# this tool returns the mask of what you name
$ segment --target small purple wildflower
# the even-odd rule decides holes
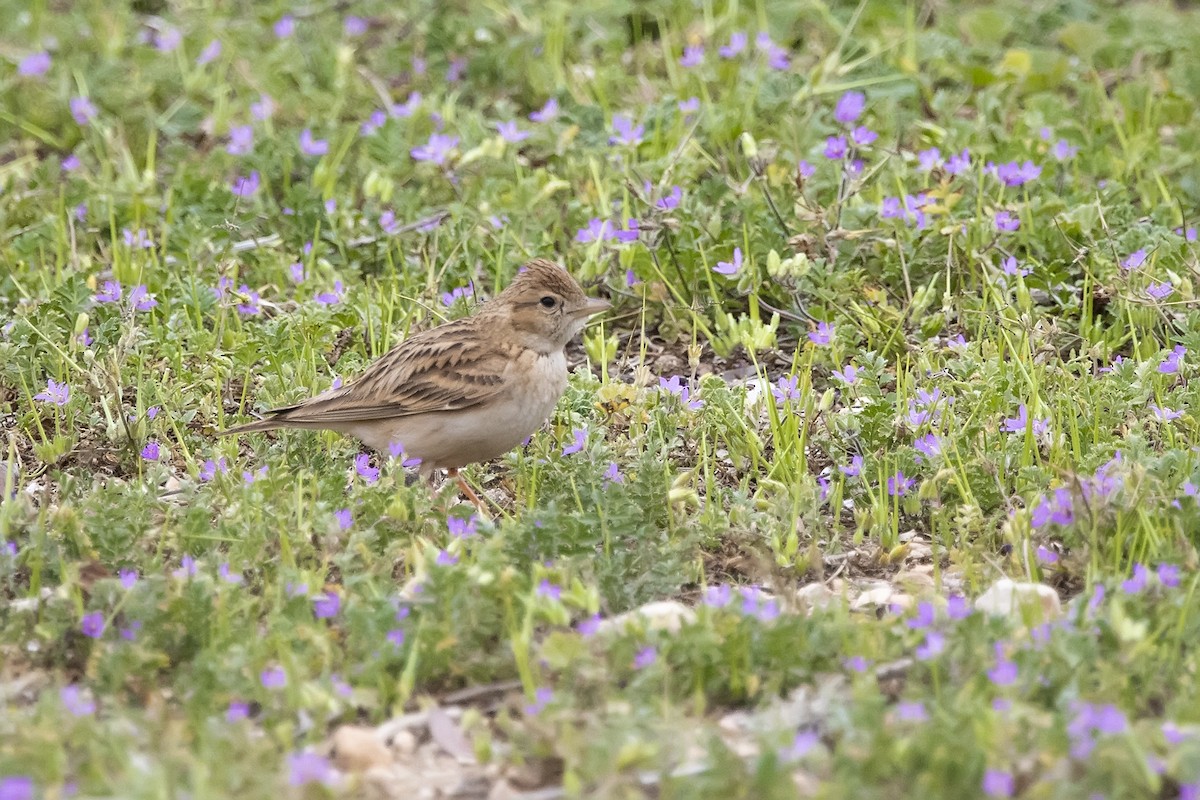
[[[504,141],[510,143],[518,143],[528,138],[532,133],[520,129],[518,123],[514,120],[505,122],[495,123],[496,130]]]
[[[987,769],[984,774],[981,785],[982,790],[987,797],[1003,798],[1012,797],[1015,790],[1013,775],[1009,772],[992,769]]]
[[[654,202],[655,207],[661,210],[671,210],[677,208],[680,204],[682,197],[682,191],[680,186],[673,185],[670,194],[660,198]]]
[[[1071,524],[1074,520],[1073,501],[1070,490],[1064,487],[1054,490],[1049,496],[1044,496],[1032,510],[1030,521],[1033,527],[1040,528],[1048,524],[1056,524],[1064,526]]]
[[[405,630],[398,628],[389,631],[386,635],[386,639],[396,650],[402,647],[406,638]]]
[[[459,143],[458,137],[437,133],[433,133],[426,144],[410,149],[410,156],[417,161],[428,161],[438,165],[444,165],[451,152]]]
[[[1018,413],[1016,417],[1004,419],[1001,425],[1001,431],[1011,433],[1024,433],[1030,425],[1030,420],[1026,404],[1022,403],[1018,408]],[[1050,418],[1038,419],[1034,418],[1032,422],[1032,431],[1035,436],[1041,436],[1049,430]]]
[[[302,154],[308,156],[321,156],[327,154],[329,149],[328,141],[321,139],[314,139],[312,132],[309,128],[304,128],[299,137],[299,146]]]
[[[748,40],[748,35],[744,32],[739,31],[731,34],[730,39],[728,44],[720,47],[718,50],[719,54],[722,58],[729,59],[741,54],[746,48]]]
[[[843,659],[842,664],[846,669],[856,673],[864,673],[869,669],[870,664],[866,658],[860,655],[855,655]]]
[[[679,111],[685,115],[697,112],[700,108],[700,101],[698,97],[692,96],[685,100],[679,101],[677,105]]]
[[[907,627],[917,630],[929,628],[935,623],[935,610],[933,604],[926,601],[918,602],[915,615],[911,618],[907,620]]]
[[[830,344],[835,331],[835,327],[827,322],[822,321],[818,323],[815,330],[808,332],[808,338],[814,345],[823,346]]]
[[[610,241],[616,238],[618,232],[616,224],[609,220],[603,220],[593,217],[586,226],[578,230],[574,240],[579,243],[585,243]]]
[[[1155,571],[1159,581],[1164,586],[1170,588],[1177,588],[1180,584],[1180,570],[1178,566],[1167,563],[1160,563]]]
[[[816,173],[816,168],[806,160],[800,160],[797,165],[797,172],[802,179],[806,180],[812,177]]]
[[[684,406],[691,410],[699,410],[704,404],[702,400],[690,398],[690,388],[681,384],[680,376],[676,375],[668,379],[660,377],[659,382],[659,388],[679,397]]]
[[[245,155],[251,152],[253,148],[254,133],[252,125],[242,125],[231,127],[228,134],[229,142],[226,147],[226,151],[232,155]]]
[[[70,395],[70,388],[67,382],[59,383],[52,379],[48,379],[46,389],[34,395],[34,399],[42,402],[51,403],[60,407],[64,406],[68,403]]]
[[[273,689],[284,688],[287,684],[287,676],[285,670],[280,666],[265,668],[260,674],[260,680],[261,684],[264,688]]]
[[[587,441],[587,432],[586,428],[577,428],[573,430],[574,442],[562,448],[562,455],[566,456],[581,452],[586,447]]]
[[[743,266],[743,255],[740,247],[735,247],[733,252],[732,261],[728,262],[722,261],[718,261],[717,265],[712,270],[719,274],[730,276],[738,274]]]
[[[134,569],[121,569],[118,573],[118,578],[121,585],[126,591],[131,591],[138,581],[139,577],[138,571]]]
[[[439,549],[434,563],[440,566],[452,566],[458,563],[458,557],[450,553],[444,549]]]
[[[1008,256],[1002,262],[1001,268],[1004,274],[1019,277],[1023,277],[1029,274],[1029,270],[1020,268],[1018,260],[1013,256]]]
[[[369,453],[360,453],[354,459],[354,464],[355,472],[369,484],[376,482],[378,480],[380,472],[379,468],[371,466]]]
[[[477,519],[475,515],[472,515],[466,519],[451,516],[447,518],[447,527],[450,534],[456,538],[461,539],[467,539],[476,535],[477,531]]]
[[[933,433],[928,433],[914,441],[914,448],[927,458],[933,459],[941,454],[941,443],[939,438]]]
[[[353,524],[353,514],[349,508],[343,508],[334,512],[334,517],[338,524],[340,530],[344,531],[349,529]]]
[[[553,698],[553,691],[546,687],[540,687],[535,690],[533,702],[525,706],[525,712],[527,716],[534,716],[538,714],[546,708]]]
[[[1183,415],[1182,411],[1158,406],[1157,404],[1152,403],[1148,405],[1154,417],[1161,422],[1168,422],[1179,418]]]
[[[341,597],[335,592],[327,592],[317,595],[313,599],[313,606],[314,614],[317,619],[329,619],[336,616],[339,612],[341,607]]]
[[[456,300],[469,298],[473,296],[474,290],[472,285],[458,287],[449,292],[441,294],[441,300],[444,306],[449,307],[455,304]]]
[[[1027,160],[1021,164],[1010,162],[999,165],[989,165],[998,179],[1008,187],[1019,187],[1040,177],[1042,170],[1031,161]]]
[[[1036,558],[1039,563],[1046,564],[1053,564],[1059,562],[1059,555],[1054,551],[1040,544],[1036,550]]]
[[[944,651],[945,647],[945,635],[937,631],[931,630],[927,632],[925,641],[915,649],[914,654],[918,660],[929,660],[935,657]]]
[[[229,703],[226,713],[225,718],[228,723],[234,723],[248,718],[250,711],[249,704],[244,701],[233,700]]]
[[[106,626],[103,613],[99,612],[94,612],[83,615],[80,628],[82,633],[89,638],[98,639],[102,636]]]
[[[1069,144],[1066,140],[1061,139],[1056,142],[1051,151],[1055,158],[1060,162],[1064,162],[1074,158],[1078,151],[1078,147]]]
[[[201,52],[196,59],[196,64],[202,66],[207,64],[218,58],[222,51],[222,42],[218,39],[213,39]]]
[[[45,74],[50,69],[52,62],[50,54],[45,51],[41,51],[25,56],[18,64],[18,75],[24,77],[39,77]]]
[[[258,190],[260,186],[260,176],[258,170],[254,170],[247,176],[237,176],[232,182],[230,190],[233,195],[239,197],[248,197],[254,195]]]
[[[140,284],[132,288],[130,293],[129,300],[131,306],[135,311],[144,312],[156,307],[158,303],[154,296],[150,294],[145,286]]]
[[[657,652],[655,646],[649,645],[639,650],[635,656],[633,662],[634,669],[643,669],[653,664],[657,659]]]
[[[1016,682],[1019,674],[1016,664],[1005,657],[1002,644],[998,643],[995,645],[996,657],[995,664],[987,673],[989,679],[998,686],[1007,686]]]
[[[239,572],[233,572],[228,562],[222,562],[218,567],[218,576],[220,580],[233,585],[238,585],[244,583],[244,576]]]
[[[925,172],[931,171],[942,164],[940,148],[933,147],[928,149],[920,151],[917,155],[919,169]]]
[[[322,305],[335,305],[341,303],[345,295],[344,286],[340,280],[335,280],[334,284],[333,291],[321,292],[314,296],[314,301]]]
[[[289,785],[296,787],[306,786],[310,784],[320,784],[328,787],[336,783],[338,773],[326,757],[314,752],[304,751],[288,755],[288,763]]]
[[[356,37],[361,36],[367,32],[369,26],[367,20],[357,16],[349,15],[344,19],[343,28],[345,34],[349,37]]]
[[[896,718],[901,721],[908,722],[923,722],[928,720],[928,714],[923,703],[916,701],[906,701],[895,704],[895,712]]]
[[[964,148],[960,153],[952,155],[946,162],[946,172],[951,175],[958,175],[970,169],[971,163],[971,157],[968,149]]]
[[[198,566],[195,560],[192,556],[186,554],[181,557],[180,567],[172,571],[173,578],[189,578],[195,576],[198,570]]]
[[[1171,281],[1165,281],[1152,283],[1148,286],[1145,291],[1147,295],[1156,301],[1160,301],[1164,300],[1172,294],[1174,290]]]
[[[630,218],[628,221],[625,229],[616,231],[614,235],[617,241],[624,243],[636,242],[640,234],[640,225],[637,219]]]
[[[1127,270],[1131,270],[1139,268],[1145,261],[1147,257],[1147,253],[1145,249],[1138,249],[1132,253],[1124,260],[1120,264],[1121,268]]]
[[[79,168],[81,164],[80,159],[73,153],[63,159],[61,163],[61,167],[64,172],[71,172]]]
[[[97,109],[88,97],[77,96],[72,98],[69,103],[70,112],[76,123],[82,126],[91,122],[97,115]]]
[[[835,120],[844,125],[848,125],[856,121],[865,109],[865,95],[857,91],[848,91],[840,97],[835,107],[834,116]]]
[[[561,599],[562,589],[561,587],[551,582],[547,579],[543,578],[535,590],[535,594],[539,597],[555,600]]]
[[[831,376],[838,379],[849,385],[853,385],[857,382],[859,370],[853,364],[849,364],[840,370],[834,370]]]
[[[467,62],[464,58],[458,57],[452,58],[446,73],[446,81],[449,83],[455,83],[461,80],[465,75],[467,66]]]
[[[1146,587],[1148,582],[1149,572],[1145,566],[1139,563],[1135,563],[1132,572],[1132,576],[1121,583],[1121,588],[1124,593],[1129,594],[1137,594],[1143,591]]]
[[[61,688],[59,694],[60,700],[69,713],[76,717],[89,716],[96,712],[96,703],[89,697],[85,695],[78,685],[72,684]]]
[[[877,133],[864,126],[860,126],[853,129],[850,136],[851,140],[858,147],[864,147],[870,145],[879,138]]]
[[[559,109],[558,103],[555,98],[551,98],[546,101],[542,108],[529,114],[529,119],[536,123],[544,123],[553,119],[557,116]]]
[[[827,137],[823,154],[827,159],[834,160],[840,160],[844,158],[848,151],[848,145],[845,135]]]
[[[1181,345],[1177,345],[1173,349],[1163,360],[1156,369],[1160,374],[1174,374],[1178,373],[1181,367],[1181,362],[1183,357],[1186,353],[1186,348]]]
[[[625,480],[624,476],[620,471],[617,462],[614,461],[609,463],[603,478],[606,483],[610,483],[623,484]]]
[[[847,477],[858,477],[861,473],[864,464],[864,460],[863,456],[857,454],[851,457],[849,464],[839,466],[839,470]]]
[[[151,462],[159,460],[161,454],[159,445],[156,441],[150,440],[143,448],[140,453],[142,459]]]
[[[705,52],[705,48],[700,45],[689,45],[684,48],[683,53],[679,60],[679,64],[686,68],[691,68],[699,66],[703,63]]]
[[[995,213],[994,223],[997,230],[1003,232],[1010,232],[1018,230],[1020,226],[1019,219],[1006,210],[1001,210]]]
[[[947,617],[951,620],[958,621],[966,618],[970,616],[972,612],[972,608],[964,596],[958,594],[954,594],[949,596],[947,600],[946,613]]]
[[[614,133],[609,139],[609,145],[616,144],[630,146],[635,146],[641,142],[644,131],[644,125],[634,126],[632,119],[628,115],[618,114],[613,117],[612,126]]]
[[[889,496],[904,496],[915,484],[915,479],[905,476],[902,471],[897,471],[894,476],[887,478],[887,492]]]
[[[801,397],[798,387],[798,377],[794,376],[788,377],[782,376],[770,387],[773,396],[777,404],[782,405],[789,402],[799,401]]]
[[[154,37],[154,45],[157,50],[161,52],[172,52],[178,48],[182,41],[182,34],[177,28],[168,28],[157,33]]]
[[[205,461],[200,471],[199,476],[202,481],[210,481],[214,479],[218,472],[222,474],[227,474],[229,470],[228,464],[225,457],[219,457],[216,461],[209,459]]]
[[[710,586],[705,589],[703,596],[703,601],[705,605],[715,608],[721,608],[726,606],[732,601],[732,587],[728,584],[723,583],[714,586]]]

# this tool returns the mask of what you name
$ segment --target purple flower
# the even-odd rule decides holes
[[[439,549],[434,563],[440,566],[452,566],[458,563],[459,559],[455,556],[444,549]]]
[[[243,701],[234,700],[230,702],[225,715],[226,721],[230,723],[234,723],[241,720],[248,719],[250,710],[249,704]]]
[[[661,210],[672,210],[679,206],[682,198],[682,189],[677,185],[673,186],[670,194],[659,199],[654,203],[655,207]]]
[[[207,482],[213,480],[218,472],[222,474],[228,474],[229,468],[225,457],[220,457],[214,462],[211,458],[205,461],[199,474],[200,479]]]
[[[360,132],[362,136],[368,136],[373,134],[387,122],[387,113],[381,109],[376,109],[370,115],[367,120],[360,127]]]
[[[247,299],[236,307],[240,314],[250,316],[259,315],[262,311],[259,293],[250,289],[247,284],[241,284],[237,291]]]
[[[846,136],[831,136],[826,139],[826,145],[823,154],[827,159],[835,160],[839,160],[845,157],[848,151]]]
[[[1167,422],[1174,420],[1182,416],[1184,412],[1168,408],[1161,407],[1156,404],[1152,403],[1149,406],[1154,417],[1160,421]]]
[[[157,301],[153,295],[149,294],[147,288],[143,285],[137,285],[131,291],[129,298],[130,305],[136,311],[142,312],[150,310],[158,305]]]
[[[1184,237],[1187,242],[1196,242],[1198,239],[1197,227],[1189,227],[1185,229],[1181,227],[1174,230],[1175,233]]]
[[[237,585],[243,583],[244,579],[243,574],[232,571],[228,562],[222,562],[218,568],[218,577],[223,581],[230,584]]]
[[[998,686],[1007,686],[1015,683],[1018,677],[1018,669],[1015,663],[1004,657],[1002,644],[996,643],[996,663],[987,673],[990,680]]]
[[[907,620],[907,626],[911,629],[918,630],[931,627],[935,621],[935,610],[933,604],[926,601],[918,603],[915,615],[911,618]]]
[[[665,390],[669,393],[678,396],[683,404],[690,410],[697,410],[703,407],[703,400],[690,400],[690,391],[688,387],[682,385],[680,378],[677,374],[669,379],[660,377],[659,382],[659,388]]]
[[[389,631],[386,635],[386,640],[396,649],[402,647],[406,638],[405,630],[397,628]]]
[[[290,38],[294,34],[295,28],[295,18],[290,14],[286,14],[274,23],[273,28],[274,35],[280,39]]]
[[[857,382],[859,369],[850,363],[840,370],[834,370],[831,376],[838,379],[849,385],[853,385]]]
[[[1003,272],[1008,275],[1019,277],[1023,277],[1029,274],[1029,270],[1019,268],[1019,263],[1016,258],[1012,256],[1008,256],[1002,263],[1001,267]]]
[[[180,567],[172,571],[173,577],[180,578],[189,578],[195,576],[198,570],[198,566],[195,560],[192,556],[186,554],[181,557]]]
[[[946,613],[948,618],[955,621],[964,619],[971,615],[972,610],[970,605],[962,595],[953,594],[948,597],[947,602]]]
[[[350,15],[344,19],[343,28],[346,35],[350,37],[357,37],[366,33],[369,26],[366,20],[358,16]]]
[[[377,481],[379,477],[380,471],[378,468],[371,466],[369,453],[359,453],[354,460],[354,467],[357,474],[369,484]]]
[[[1170,281],[1151,283],[1145,290],[1147,295],[1157,301],[1163,301],[1173,293],[1173,287]]]
[[[438,133],[433,133],[426,144],[417,146],[410,151],[411,157],[417,161],[428,161],[440,166],[445,163],[450,153],[459,143],[459,138]]]
[[[809,179],[815,174],[816,168],[805,160],[798,161],[797,171],[801,178],[805,180]]]
[[[579,621],[576,625],[575,630],[584,637],[589,637],[594,635],[599,631],[600,621],[600,615],[596,613]]]
[[[927,172],[931,171],[942,163],[940,149],[935,147],[918,152],[918,165],[921,170]]]
[[[1057,563],[1059,561],[1059,557],[1056,552],[1045,547],[1046,546],[1039,545],[1036,550],[1036,558],[1040,563],[1047,564]]]
[[[814,344],[820,346],[824,346],[830,344],[835,330],[835,326],[823,321],[818,323],[815,330],[811,331],[807,334],[809,340]]]
[[[788,69],[790,65],[790,56],[789,51],[785,48],[772,44],[767,51],[767,64],[771,69],[780,70],[780,71]]]
[[[1064,487],[1055,490],[1049,495],[1043,497],[1033,509],[1031,515],[1031,525],[1036,528],[1040,528],[1048,524],[1068,525],[1072,523],[1074,518],[1073,509],[1073,501],[1070,490]]]
[[[31,777],[19,775],[12,775],[0,779],[0,800],[34,800],[34,784]]]
[[[556,98],[551,98],[546,101],[542,108],[529,114],[529,119],[536,123],[542,123],[547,122],[553,119],[557,116],[559,108]]]
[[[249,125],[233,126],[229,131],[229,142],[225,150],[232,155],[245,155],[251,152],[253,145],[254,134],[252,126]]]
[[[260,184],[260,176],[258,171],[254,170],[247,176],[238,176],[232,182],[230,191],[234,195],[240,197],[250,197],[258,191]]]
[[[720,57],[727,59],[732,58],[743,52],[747,46],[748,38],[747,34],[741,31],[732,33],[728,44],[720,47],[718,50]]]
[[[542,597],[555,600],[560,600],[562,592],[561,587],[551,582],[547,579],[543,578],[536,588],[535,593],[538,597]]]
[[[657,659],[657,652],[654,646],[649,645],[639,650],[635,656],[633,662],[634,669],[643,669],[653,664]]]
[[[77,717],[88,716],[96,712],[96,705],[94,701],[85,695],[77,685],[72,684],[61,688],[59,694],[60,700],[69,713]]]
[[[928,433],[914,441],[914,448],[926,457],[932,459],[940,455],[941,449],[941,444],[939,439],[934,433]]]
[[[866,672],[869,668],[870,664],[866,658],[860,655],[856,655],[843,659],[842,664],[845,668],[853,672],[860,673]]]
[[[858,477],[861,473],[864,463],[863,456],[855,454],[851,459],[848,465],[839,466],[839,470],[847,477]]]
[[[1052,149],[1052,153],[1059,162],[1063,162],[1074,158],[1078,151],[1078,147],[1072,146],[1065,140],[1059,139]]]
[[[217,58],[222,53],[222,45],[219,39],[213,39],[202,51],[198,56],[196,60],[196,64],[201,66],[209,63]]]
[[[940,654],[945,648],[945,635],[937,631],[931,630],[927,632],[925,642],[914,650],[914,654],[918,660],[929,660]]]
[[[602,479],[607,483],[612,483],[623,484],[625,480],[624,476],[622,475],[616,462],[610,462]]]
[[[321,784],[325,786],[331,786],[336,782],[338,775],[337,771],[326,757],[313,752],[304,751],[288,755],[288,763],[289,785],[299,787],[311,784]]]
[[[1022,164],[1013,162],[997,165],[989,165],[999,180],[1007,186],[1014,187],[1021,186],[1040,177],[1041,168],[1027,160]]]
[[[1124,270],[1130,270],[1138,268],[1144,263],[1147,257],[1147,253],[1145,249],[1138,249],[1129,255],[1120,265]]]
[[[290,598],[306,596],[308,591],[307,583],[294,584],[290,581],[286,583],[285,590],[285,594]]]
[[[155,48],[161,52],[171,52],[178,48],[182,40],[182,35],[178,29],[172,28],[168,28],[160,32],[155,36]]]
[[[49,53],[45,51],[40,51],[24,57],[18,64],[18,75],[25,77],[36,77],[44,75],[51,67],[51,57]]]
[[[573,443],[563,447],[562,454],[564,456],[572,455],[581,451],[585,448],[587,441],[587,432],[586,428],[577,428],[573,430],[574,439]]]
[[[699,66],[703,63],[705,52],[704,46],[698,45],[689,45],[684,48],[683,53],[679,60],[679,64],[686,68],[690,68]]]
[[[52,379],[48,379],[46,389],[34,396],[35,400],[51,403],[61,407],[66,405],[69,400],[70,392],[69,386],[66,382],[58,383]]]
[[[305,128],[299,136],[299,146],[302,154],[308,156],[321,156],[326,154],[329,148],[327,140],[313,138],[313,134],[309,128]]]
[[[76,96],[69,101],[70,112],[78,125],[85,125],[91,122],[97,116],[97,109],[88,97]]]
[[[287,684],[287,676],[285,670],[280,666],[265,668],[260,674],[260,682],[264,688],[273,689],[284,688]]]
[[[899,702],[895,707],[895,715],[898,720],[906,722],[923,722],[928,720],[928,714],[923,703],[916,701]]]
[[[946,163],[946,172],[951,175],[958,175],[970,169],[971,163],[971,158],[968,149],[964,148],[960,153],[951,156]]]
[[[139,578],[138,571],[133,569],[121,569],[118,573],[118,578],[121,585],[126,591],[132,590]]]
[[[460,517],[447,517],[447,527],[450,534],[456,538],[461,539],[467,539],[476,535],[477,531],[477,519],[475,515],[472,515],[468,518],[464,519]]]
[[[70,172],[79,168],[81,163],[79,158],[75,154],[71,154],[62,160],[61,165],[62,170],[66,172]]]
[[[703,596],[703,601],[705,605],[715,608],[721,608],[726,606],[732,601],[732,587],[728,584],[723,583],[714,586],[710,586],[705,589]]]
[[[897,473],[887,479],[887,492],[889,496],[904,496],[915,484],[915,480],[904,475],[903,471],[897,471]]]
[[[1171,745],[1177,745],[1188,739],[1188,734],[1182,730],[1173,721],[1167,721],[1161,724],[1161,730],[1167,743]]]
[[[272,116],[275,109],[275,105],[271,97],[264,94],[260,94],[259,100],[250,106],[250,111],[253,118],[258,121],[264,121],[268,119]]]
[[[994,221],[995,227],[998,231],[1005,232],[1009,232],[1016,231],[1020,226],[1020,221],[1007,210],[1001,210],[995,213]]]
[[[1166,563],[1161,563],[1157,568],[1156,572],[1159,582],[1166,587],[1171,588],[1177,588],[1180,584],[1180,571],[1178,567],[1172,564]]]
[[[848,91],[840,97],[835,107],[834,116],[835,120],[842,124],[847,125],[856,121],[865,109],[865,95],[857,91]]]
[[[771,392],[777,404],[781,405],[791,401],[799,401],[801,397],[798,387],[798,376],[793,376],[789,378],[781,376],[774,385],[771,385]]]
[[[509,143],[518,143],[528,138],[532,134],[528,131],[524,131],[520,129],[516,120],[504,122],[495,123],[495,127],[503,140]]]
[[[441,294],[441,300],[444,306],[449,307],[453,305],[458,299],[465,299],[473,296],[473,285],[466,285],[468,286],[458,287],[449,292]]]
[[[158,461],[160,457],[160,446],[156,441],[150,440],[143,448],[140,454],[142,458],[147,461]]]
[[[592,217],[586,226],[578,230],[574,240],[579,243],[601,242],[615,239],[617,231],[616,226],[612,221]]]
[[[467,63],[465,59],[460,57],[454,57],[451,61],[446,73],[446,81],[449,83],[455,83],[461,80],[466,71]]]
[[[86,636],[95,639],[101,638],[105,629],[105,622],[103,613],[99,612],[93,612],[83,616],[81,622],[81,632]]]
[[[1162,374],[1174,374],[1179,372],[1182,358],[1186,353],[1186,348],[1181,345],[1177,345],[1164,359],[1157,368],[1157,371]]]
[[[733,252],[732,261],[728,262],[723,261],[719,261],[713,269],[716,273],[728,276],[737,275],[740,271],[743,264],[743,255],[740,247],[735,247]]]
[[[986,796],[999,798],[1012,797],[1015,790],[1014,779],[1011,773],[993,769],[987,769],[983,777],[981,787]]]
[[[344,296],[344,286],[340,280],[335,280],[332,293],[328,291],[319,293],[314,298],[315,302],[324,305],[332,305],[339,304],[342,300]]]
[[[1011,418],[1004,418],[1001,427],[1001,431],[1012,433],[1024,433],[1030,424],[1027,406],[1023,403],[1018,406],[1018,416]],[[1035,436],[1041,436],[1049,430],[1050,418],[1032,420],[1032,431]]]
[[[553,693],[551,689],[544,687],[540,687],[535,690],[533,702],[525,706],[525,712],[527,716],[534,716],[538,714],[547,707],[553,698]]]
[[[334,512],[334,517],[338,524],[340,530],[344,531],[349,529],[353,523],[353,514],[349,508],[343,508]]]
[[[1146,588],[1148,582],[1149,572],[1145,566],[1139,563],[1134,563],[1131,577],[1121,583],[1121,588],[1124,593],[1129,594],[1138,594]]]
[[[334,592],[327,592],[315,596],[313,600],[314,614],[317,619],[328,619],[334,617],[339,613],[341,605],[341,600],[339,595]]]
[[[634,126],[631,118],[626,115],[620,114],[614,116],[612,123],[614,134],[609,139],[609,144],[636,145],[641,142],[644,131],[644,125]]]
[[[636,242],[640,234],[640,226],[637,219],[632,218],[628,220],[625,229],[616,231],[614,236],[618,242],[625,243]]]
[[[851,132],[851,139],[857,147],[864,147],[874,142],[878,137],[877,133],[864,126],[855,127]]]

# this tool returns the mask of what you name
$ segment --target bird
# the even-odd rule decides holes
[[[407,338],[369,366],[356,380],[297,403],[265,412],[264,418],[218,432],[228,436],[286,428],[327,429],[351,436],[377,452],[403,452],[406,459],[419,459],[419,474],[426,479],[443,468],[475,506],[483,511],[482,503],[458,473],[462,467],[504,455],[541,427],[553,412],[569,381],[565,347],[583,329],[589,318],[612,307],[607,300],[590,298],[565,268],[550,260],[535,258],[524,265],[506,289],[480,305],[472,315],[442,324]]]

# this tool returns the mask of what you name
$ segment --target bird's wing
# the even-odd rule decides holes
[[[504,391],[510,375],[509,367],[514,356],[476,323],[482,317],[471,317],[421,333],[404,341],[368,368],[358,379],[343,387],[329,391],[293,406],[273,410],[267,420],[278,424],[321,425],[399,417],[423,413],[462,410],[476,406]]]

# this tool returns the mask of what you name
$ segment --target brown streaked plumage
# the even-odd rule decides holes
[[[606,301],[589,299],[575,280],[559,265],[540,258],[529,262],[506,289],[469,316],[409,337],[367,368],[357,380],[297,404],[268,411],[266,418],[221,432],[221,436],[283,428],[331,429],[357,438],[376,451],[387,451],[391,445],[402,445],[407,456],[421,458],[421,472],[427,475],[439,467],[454,471],[470,463],[489,460],[507,452],[542,425],[552,412],[568,380],[564,346],[582,329],[588,317],[611,307]]]

